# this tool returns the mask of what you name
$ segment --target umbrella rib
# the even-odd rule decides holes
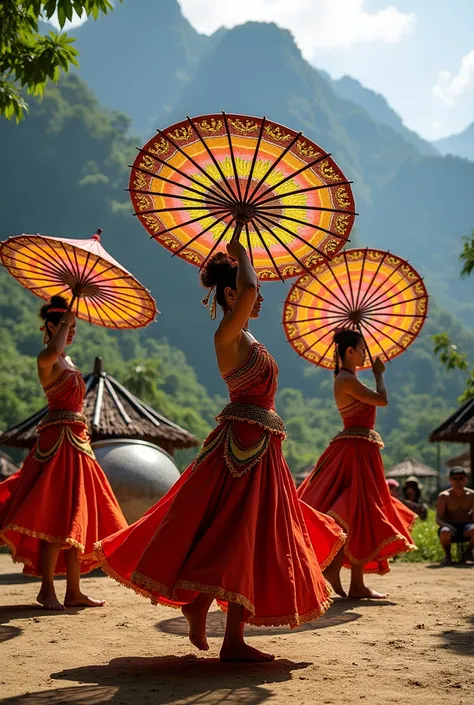
[[[248,223],[245,223],[245,227],[247,240],[248,249],[249,249],[250,260],[253,268],[254,268],[254,260],[250,237],[250,231],[248,225]]]
[[[113,310],[118,316],[122,320],[126,323],[129,322],[128,319],[124,318],[123,313],[123,309],[120,309],[118,305],[114,302],[107,301],[107,306]],[[141,323],[140,319],[136,318],[133,314],[129,314],[130,318],[131,318],[139,324]],[[100,295],[96,295],[91,297],[90,296],[91,300],[96,300],[100,301]],[[118,326],[114,324],[117,329]],[[113,323],[112,319],[110,319]]]
[[[279,205],[261,206],[260,204],[256,206],[257,212],[279,209],[284,210],[290,209],[305,210],[305,209],[323,212],[337,213],[338,214],[340,213],[354,216],[359,215],[357,212],[344,209],[329,208],[316,206],[304,205],[305,206],[292,204],[286,205]]]
[[[225,219],[228,215],[227,211],[226,213],[219,218],[215,220],[203,230],[201,231],[195,236],[186,243],[182,245],[179,249],[172,253],[173,257],[178,254],[179,254],[196,240],[209,230],[214,227]],[[196,222],[195,220],[190,222]]]
[[[308,331],[297,336],[291,338],[290,341],[291,342],[298,340],[314,333],[316,331]],[[317,333],[326,328],[330,328],[335,324],[329,322],[317,328]],[[323,335],[314,342],[308,350],[310,349],[324,338],[328,334],[327,330]]]
[[[380,304],[370,309],[369,313],[379,315],[382,310],[390,309],[394,310],[394,307],[403,305],[409,303],[427,298],[425,294],[419,296],[392,304]],[[403,314],[398,314],[394,313],[393,315],[401,315]],[[381,314],[384,315],[389,315],[387,314]]]
[[[231,226],[234,222],[233,217],[226,226],[224,230],[219,237],[209,252],[200,266],[199,269],[202,270],[208,260],[212,255],[224,238],[227,232]]]
[[[306,227],[310,227],[314,229],[328,234],[345,242],[349,242],[349,239],[341,235],[335,233],[311,222],[298,220],[292,217],[281,214],[279,219],[290,221]],[[272,224],[285,230],[294,237],[296,237],[306,244],[319,252],[326,260],[330,259],[326,255],[302,238],[292,231],[286,228],[280,223],[270,220],[270,216],[257,211],[257,215],[262,218],[269,220]]]
[[[201,143],[205,148],[208,154],[212,160],[220,175],[227,188],[228,188],[230,197],[234,200],[235,199],[235,195],[222,170],[219,163],[212,152],[193,121],[189,116],[186,117],[195,131]]]
[[[52,267],[54,271],[58,271],[64,274],[69,275],[69,271],[63,262],[52,261],[45,256],[43,256],[42,252],[38,247],[39,251],[35,251],[30,245],[26,245],[22,244],[22,249],[26,249],[27,251],[31,252],[34,257],[38,258],[44,262],[48,267]],[[28,262],[22,260],[20,261],[28,266]],[[18,252],[15,249],[14,252]]]
[[[17,256],[20,253],[17,253],[14,259],[15,265],[9,265],[8,270],[14,270],[20,272],[28,272],[31,270],[38,272],[37,276],[40,274],[46,275],[47,273],[44,266],[39,265],[34,262],[29,262],[24,260]],[[57,276],[59,276],[58,272],[62,271],[58,269],[53,273]],[[16,262],[20,264],[25,265],[25,267],[16,266]]]
[[[74,267],[74,263],[73,263],[69,253],[64,243],[60,242],[61,247],[66,256],[71,268],[71,271],[76,281],[77,282],[79,278],[79,270],[75,271]],[[57,255],[56,251],[55,254]]]
[[[102,277],[108,272],[113,270],[117,270],[118,268],[116,264],[110,264],[99,272],[97,272],[87,280],[86,285],[90,285],[94,283],[96,279]],[[122,277],[126,278],[127,274],[126,276],[125,270],[124,273],[119,275],[116,279],[121,279]],[[112,281],[115,279],[108,279],[105,281]]]
[[[349,286],[352,305],[352,306],[355,311],[355,303],[354,294],[353,290],[352,283],[346,251],[343,251],[342,255],[345,262],[346,271],[348,279]],[[332,270],[329,262],[328,265],[332,272]]]
[[[344,289],[339,281],[339,278],[335,275],[334,271],[331,266],[329,260],[326,264],[333,278],[344,298],[347,303],[348,309],[346,309],[350,312],[353,311],[353,302],[351,306],[351,303]]]
[[[91,306],[93,306],[97,315],[101,322],[104,327],[108,327],[107,324],[106,320],[103,318],[102,313],[99,307],[93,299],[91,297],[90,302]],[[90,321],[92,324],[92,317],[88,309],[88,314],[90,317]]]
[[[324,352],[323,355],[320,356],[319,361],[319,362],[324,359],[334,343],[334,339],[332,339],[330,343]],[[334,333],[334,328],[332,332]]]
[[[404,263],[402,259],[398,266],[388,275],[380,283],[370,294],[368,298],[364,303],[364,308],[370,305],[385,295],[387,291],[383,292],[379,297],[377,297],[374,302],[374,297],[386,282],[391,280],[392,278],[399,270]],[[388,290],[389,292],[399,282],[395,281]]]
[[[97,294],[93,294],[96,298],[108,303],[114,303],[117,305],[121,305],[124,311],[130,311],[139,315],[143,309],[140,305],[130,301],[129,299],[123,299],[114,295],[113,293],[101,290],[101,292]],[[84,300],[90,297],[83,297]]]
[[[249,197],[248,203],[253,205],[255,196],[262,184],[264,184],[266,180],[271,173],[296,142],[301,136],[303,132],[298,132],[295,136],[267,170],[256,186],[253,190]],[[263,195],[265,195],[269,190],[273,190],[273,187],[264,191]],[[258,198],[255,200],[259,200]]]
[[[165,229],[156,234],[151,236],[152,239],[155,239],[161,235],[165,234],[179,228],[187,226],[194,223],[200,222],[200,221],[211,217],[207,212],[205,215],[186,221],[183,223],[179,223],[170,228]],[[228,209],[221,209],[224,214],[221,219],[225,218],[228,214]],[[193,240],[197,238],[193,238]]]
[[[203,197],[205,201],[209,200],[210,202],[211,198],[205,191],[200,191],[196,189],[191,186],[187,186],[176,182],[163,176],[158,173],[152,172],[142,167],[137,166],[129,165],[129,168],[133,169],[147,175],[158,179],[175,187],[182,188],[197,194]],[[220,203],[227,205],[227,202],[219,196],[219,198],[215,198],[211,199],[217,201],[216,200]],[[172,195],[170,194],[155,194],[158,195]],[[138,190],[135,192],[139,193],[142,191]],[[198,185],[203,185],[198,182]]]
[[[329,184],[324,184],[315,186],[307,187],[303,189],[298,189],[291,191],[285,192],[281,194],[275,194],[264,200],[259,202],[259,207],[263,206],[263,205],[272,201],[282,199],[289,196],[302,194],[307,192],[321,190],[329,188],[333,188],[345,185],[351,185],[352,181],[343,180],[343,181],[336,182]]]
[[[82,272],[79,283],[82,284],[86,275],[87,268],[90,258],[92,254],[90,251],[88,251],[84,265],[82,269]]]
[[[233,149],[231,137],[228,125],[227,115],[223,111],[223,116],[227,137],[231,158],[237,190],[238,197],[238,201],[242,204],[242,195],[240,185],[239,177]]]
[[[277,275],[279,279],[283,282],[284,280],[271,252],[265,241],[265,240],[260,231],[256,223],[253,223],[254,228],[271,261]]]
[[[383,255],[373,275],[369,285],[366,290],[362,299],[360,303],[360,309],[362,309],[364,305],[367,295],[371,295],[370,290],[387,256],[389,253],[387,250]]]
[[[262,220],[267,221],[276,228],[280,228],[295,238],[302,242],[316,252],[328,262],[329,260],[328,256],[309,242],[282,224],[266,215],[259,214],[254,216],[254,218],[259,220],[260,223]],[[273,235],[275,239],[279,241],[281,245],[282,244],[280,239],[275,235]],[[293,220],[295,219],[287,218],[289,220]]]
[[[130,193],[136,193],[148,195],[154,195],[165,198],[177,198],[191,201],[200,203],[206,206],[206,200],[202,197],[201,199],[183,195],[184,194],[179,194],[164,192],[160,192],[148,190],[144,190],[128,188],[124,189]],[[175,186],[174,182],[170,182]],[[207,199],[210,201],[213,199]],[[185,188],[190,188],[188,187],[182,187]]]
[[[285,243],[275,236],[266,223],[257,217],[254,219],[259,222],[259,224],[269,232],[271,236],[279,242],[279,243],[298,264],[304,271],[311,275],[310,271],[288,247]],[[252,218],[252,224],[254,228],[256,228],[256,224]]]
[[[300,169],[287,176],[277,183],[268,188],[263,192],[253,201],[252,200],[252,205],[256,205],[263,197],[272,191],[274,191],[289,180],[294,178],[309,168],[313,166],[324,159],[330,156],[330,153],[324,153],[324,154],[300,168]],[[280,159],[285,155],[288,150],[302,133],[300,133],[294,141],[290,144],[285,152],[280,155]],[[251,195],[253,196],[255,192]],[[264,177],[267,178],[267,175]]]
[[[83,298],[83,302],[85,306],[88,318],[90,324],[92,324],[92,318],[90,310],[90,308],[88,300]]]
[[[79,282],[82,276],[83,270],[81,273],[81,268],[79,264],[78,256],[78,252],[76,248],[74,247],[72,251],[76,268],[77,274],[77,281]]]
[[[374,341],[378,347],[379,347],[386,360],[390,360],[386,352],[382,346],[372,333],[369,327],[362,321],[361,320],[360,326],[366,330],[366,331]]]
[[[179,211],[183,211],[187,212],[192,211],[201,211],[205,208],[209,209],[223,210],[223,206],[203,204],[202,206],[193,206],[173,207],[154,209],[137,212],[132,213],[134,216],[138,216],[156,213],[170,212]],[[232,212],[230,208],[226,210],[230,213]]]
[[[319,299],[325,303],[333,307],[334,309],[339,310],[347,316],[351,313],[350,308],[346,308],[337,298],[337,304],[333,301],[328,302],[325,298],[313,292],[308,292],[308,290],[295,283],[294,282],[293,287],[305,293],[310,293],[310,295],[314,297]],[[314,280],[318,282],[331,296],[331,297],[336,298],[335,293],[323,282],[310,272],[310,273]],[[298,305],[304,306],[301,304],[293,304]]]
[[[359,284],[357,294],[356,300],[356,304],[357,310],[360,310],[359,300],[363,279],[366,260],[367,255],[368,251],[368,248],[365,248],[362,262],[361,273],[359,280]]]
[[[219,199],[227,203],[229,198],[227,193],[226,193],[219,184],[220,189],[223,191],[224,197],[210,187],[203,184],[196,178],[175,166],[168,161],[163,160],[149,152],[141,148],[137,148],[139,152],[143,153],[159,162],[163,165],[166,166],[175,172],[179,174],[193,183],[206,189],[206,194],[210,193],[217,199]],[[208,176],[206,172],[204,172],[205,176],[212,182],[212,178]],[[188,158],[188,156],[184,151],[184,155]],[[202,173],[202,167],[198,167]]]
[[[376,331],[387,338],[395,345],[402,348],[405,351],[407,348],[400,342],[395,341],[392,337],[379,328],[372,322],[371,321],[370,325]],[[410,335],[414,339],[416,336],[407,332],[408,331],[403,331],[406,335]],[[389,327],[393,327],[390,325],[389,323]]]
[[[365,315],[364,320],[374,322],[378,324],[387,326],[400,332],[409,335],[414,335],[414,334],[390,322],[390,323],[378,319],[373,316],[366,316]]]
[[[385,296],[385,291],[384,295],[380,296],[374,301],[371,302],[369,306],[365,305],[365,308],[370,312],[377,309],[377,308],[380,303],[384,303],[393,299],[406,291],[411,288],[416,284],[424,280],[420,276],[416,281],[410,283],[402,289],[394,293],[390,296]],[[399,303],[404,303],[403,301]],[[387,290],[390,291],[391,289]]]
[[[301,303],[291,302],[291,305],[287,300],[286,304],[290,305],[305,309],[317,311],[322,311],[321,306],[314,306],[306,305]],[[311,295],[317,298],[326,303],[326,299],[316,294],[311,293]],[[294,283],[292,287],[299,288],[303,291],[307,291],[299,287],[298,287]],[[345,316],[347,317],[348,313],[347,311],[344,311]],[[341,317],[344,314],[340,313]],[[335,305],[332,302],[331,305]]]
[[[252,160],[250,169],[248,177],[243,201],[247,203],[247,200],[251,182],[253,177],[254,170],[263,134],[266,119],[264,115],[261,123],[258,137],[257,142]],[[248,236],[249,247],[250,246],[249,235]]]
[[[286,323],[290,324],[297,323],[315,322],[314,321],[331,319],[336,321],[343,322],[344,318],[341,313],[336,315],[316,317],[303,319],[296,319],[287,321],[283,321],[284,325]],[[293,304],[288,304],[291,305]]]
[[[398,313],[394,312],[390,314],[385,314],[375,311],[374,312],[375,316],[382,315],[382,316],[386,315],[390,315],[395,318],[424,318],[427,316],[424,314],[406,314]],[[364,318],[371,319],[373,316],[372,312],[368,314],[364,314]],[[403,301],[398,304],[394,304],[394,306],[401,305],[408,302]],[[377,319],[379,323],[385,324],[387,322]],[[409,301],[419,300],[418,299],[412,299]],[[392,305],[388,305],[389,308],[392,308]]]
[[[210,181],[222,192],[226,199],[228,199],[229,195],[218,181],[217,181],[210,175],[206,171],[196,160],[179,146],[169,135],[170,134],[165,134],[162,130],[158,129],[157,132],[170,142],[172,146],[184,156],[188,160]],[[169,166],[171,166],[169,161],[165,163]],[[212,192],[212,188],[208,190]]]

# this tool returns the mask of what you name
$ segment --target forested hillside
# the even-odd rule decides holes
[[[462,374],[447,374],[433,357],[431,335],[445,330],[474,360],[472,282],[459,282],[457,257],[462,235],[472,230],[471,194],[474,181],[474,164],[455,158],[422,155],[415,142],[375,118],[360,105],[341,97],[325,76],[304,61],[290,34],[271,24],[251,23],[207,38],[199,36],[182,17],[174,0],[157,3],[145,0],[119,5],[109,19],[79,28],[82,70],[99,95],[99,100],[77,75],[48,88],[43,102],[32,101],[29,117],[19,125],[0,122],[0,149],[7,167],[1,174],[2,238],[25,231],[68,237],[85,237],[102,227],[104,247],[152,290],[161,311],[158,322],[141,334],[113,334],[80,326],[76,357],[86,372],[97,354],[102,354],[108,370],[137,387],[160,411],[202,438],[225,390],[218,376],[211,342],[214,327],[201,303],[197,269],[171,256],[152,240],[132,215],[127,192],[129,165],[144,137],[133,137],[129,117],[102,106],[122,108],[133,116],[134,129],[139,130],[157,115],[161,127],[184,116],[223,109],[265,115],[301,130],[328,149],[354,181],[358,210],[357,245],[374,244],[410,258],[414,266],[425,276],[431,295],[431,316],[419,341],[388,368],[391,405],[380,414],[380,428],[385,437],[388,464],[412,453],[434,464],[436,449],[426,444],[427,433],[454,407],[463,387]],[[280,320],[288,284],[270,283],[261,289],[266,302],[253,331],[271,350],[280,365],[279,408],[288,425],[290,439],[285,447],[293,472],[312,463],[339,425],[331,397],[331,377],[299,360],[285,340]],[[43,403],[34,373],[34,357],[40,344],[35,300],[2,272],[0,314],[4,360],[0,420],[3,427],[17,421]],[[137,54],[143,23],[129,37],[130,46],[124,52],[127,13],[146,10],[149,24],[159,30],[160,42],[147,41],[148,55]],[[115,64],[117,76],[125,56],[130,70],[120,84],[106,79]],[[180,65],[177,56],[188,60],[180,81],[167,80]],[[123,34],[108,34],[107,23],[116,15]],[[88,54],[98,44],[109,58],[107,67],[97,54]],[[141,103],[132,91],[146,84],[149,88]]]

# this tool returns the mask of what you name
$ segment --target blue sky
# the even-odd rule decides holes
[[[384,95],[391,106],[400,114],[406,125],[428,139],[434,139],[462,131],[474,120],[474,0],[179,0],[184,15],[199,32],[210,34],[221,26],[231,27],[249,20],[272,21],[291,30],[306,59],[318,68],[325,69],[335,78],[346,74],[358,79],[366,86]]]

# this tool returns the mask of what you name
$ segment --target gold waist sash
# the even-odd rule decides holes
[[[351,439],[357,438],[366,440],[376,444],[383,449],[384,445],[382,438],[379,433],[372,429],[365,427],[354,426],[345,429],[336,435],[331,441],[332,443],[338,440]]]
[[[286,429],[283,419],[274,411],[252,404],[232,402],[225,406],[218,416],[215,417],[217,422],[220,423],[231,420],[246,422],[256,424],[273,433],[286,437]]]
[[[38,433],[45,428],[53,425],[64,424],[68,425],[71,424],[83,424],[87,429],[87,420],[83,413],[65,410],[50,411],[37,427],[37,433]]]

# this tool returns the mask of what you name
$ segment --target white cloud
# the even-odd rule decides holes
[[[449,106],[454,106],[466,93],[472,93],[474,98],[474,49],[462,58],[460,67],[458,73],[455,75],[448,71],[444,70],[439,73],[437,81],[433,88],[433,93],[442,100]]]
[[[416,23],[416,15],[412,13],[403,13],[391,4],[378,11],[368,11],[366,0],[179,0],[184,15],[200,33],[210,34],[222,26],[231,27],[249,21],[272,21],[285,28],[291,30],[299,46],[306,58],[310,58],[316,49],[337,49],[348,48],[356,44],[377,42],[396,43],[413,30]]]

